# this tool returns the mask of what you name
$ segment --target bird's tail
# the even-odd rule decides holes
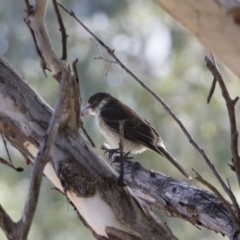
[[[160,154],[165,156],[180,172],[187,178],[191,179],[191,177],[190,175],[180,164],[167,150],[165,150],[167,149],[161,146],[158,146],[158,153],[160,153]]]

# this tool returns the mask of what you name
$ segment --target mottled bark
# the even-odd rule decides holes
[[[143,200],[153,208],[168,216],[180,218],[193,224],[210,229],[227,236],[231,239],[240,239],[239,233],[231,217],[219,199],[213,194],[209,192],[186,183],[177,180],[160,173],[143,167],[139,163],[129,160],[125,160],[125,180],[132,189],[135,194],[136,195]],[[115,162],[117,169],[119,168],[119,156],[115,155],[112,160]]]

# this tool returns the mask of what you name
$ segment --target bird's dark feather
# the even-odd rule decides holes
[[[124,138],[131,141],[142,144],[150,149],[159,153],[157,146],[162,141],[159,135],[153,126],[140,116],[134,111],[124,104],[120,102],[115,98],[110,101],[101,109],[100,113],[101,117],[105,124],[111,128],[119,134],[119,122],[124,120]]]

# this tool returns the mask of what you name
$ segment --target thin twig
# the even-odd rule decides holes
[[[118,182],[120,185],[124,185],[124,154],[123,150],[124,148],[124,144],[123,146],[124,142],[123,140],[124,138],[124,121],[120,121],[119,124],[119,144],[120,160],[120,173],[119,177]]]
[[[239,97],[236,97],[236,98],[232,100],[234,106],[235,106],[239,99]]]
[[[28,0],[25,0],[26,9],[25,11],[27,14],[27,18],[24,18],[24,21],[27,26],[28,27],[34,43],[36,51],[40,59],[40,65],[45,76],[46,78],[47,76],[45,71],[46,69],[50,71],[50,70],[47,65],[43,56],[38,46],[36,37],[34,32],[30,25],[29,16],[34,13],[34,9],[32,5],[31,6]]]
[[[121,68],[123,69],[131,76],[148,92],[162,105],[165,110],[175,121],[179,126],[189,141],[193,146],[200,154],[203,158],[221,185],[226,192],[230,192],[227,186],[214,166],[207,155],[204,151],[195,141],[187,130],[182,123],[173,112],[161,98],[146,85],[118,59],[114,53],[114,50],[112,50],[89,29],[82,23],[80,19],[76,17],[75,13],[72,10],[70,11],[62,5],[58,3],[60,7],[73,17],[97,42],[109,53]],[[233,200],[232,197],[231,200]]]
[[[212,82],[212,83],[209,94],[207,98],[207,103],[209,104],[214,92],[217,81],[215,77]]]
[[[10,162],[8,162],[2,158],[0,158],[0,163],[1,163],[17,171],[18,172],[22,172],[24,169],[20,167],[15,167],[13,164],[10,153],[8,148],[7,143],[4,136],[2,132],[1,131],[1,136],[4,144],[5,150],[6,150],[9,161]]]
[[[97,147],[96,146],[91,138],[87,132],[83,125],[81,126],[83,127],[81,127],[85,136],[86,136],[88,140],[91,144],[93,147]]]
[[[77,67],[78,59],[75,59],[72,64],[72,67],[74,75],[76,82],[78,82],[79,86],[79,90],[80,88],[79,79]],[[80,94],[80,105],[82,101],[81,96]]]
[[[33,10],[33,6],[30,4],[28,0],[25,0],[26,10],[25,10],[28,16],[29,15],[31,14]]]
[[[232,217],[234,221],[237,225],[239,225],[239,221],[237,217],[232,209],[230,204],[222,195],[214,186],[204,179],[202,177],[195,169],[191,169],[196,173],[197,177],[195,179],[202,183],[204,185],[208,187],[212,192],[216,194],[216,195],[222,203],[227,210],[228,212]]]
[[[228,178],[227,177],[228,188],[232,191],[230,183]]]
[[[97,57],[93,58],[97,60],[98,59],[99,59],[103,60],[109,63],[109,66],[106,72],[105,76],[106,78],[111,67],[112,63],[115,64],[117,64],[117,62],[112,60],[110,60],[102,56],[102,55],[99,44],[98,44],[95,42],[90,38],[90,42],[91,40],[93,44],[97,47],[99,55],[99,57]]]
[[[18,172],[22,172],[24,169],[20,167],[16,167],[12,164],[10,163],[6,160],[0,157],[0,163],[5,165],[17,171]]]
[[[67,41],[68,35],[67,35],[65,27],[59,10],[58,5],[56,0],[52,0],[55,12],[56,12],[57,17],[60,28],[59,30],[60,30],[62,38],[62,58],[63,60],[67,60]]]
[[[10,163],[13,165],[11,157],[7,146],[7,143],[1,131],[1,135],[4,145],[5,149],[7,153],[8,158]]]
[[[43,72],[45,76],[46,78],[47,76],[45,69],[46,71],[46,69],[50,71],[52,71],[48,68],[47,64],[44,59],[38,46],[35,34],[31,27],[28,19],[24,18],[24,21],[29,29],[31,35],[33,40],[34,44],[37,54],[40,59],[40,65]],[[27,0],[25,1],[29,2]],[[27,10],[26,11],[27,13]]]

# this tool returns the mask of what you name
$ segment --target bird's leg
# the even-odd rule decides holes
[[[124,182],[124,164],[125,156],[127,156],[130,152],[126,154],[125,155],[121,148],[120,147],[120,172],[118,180],[118,185],[121,186],[126,186],[126,184]]]
[[[123,148],[124,150],[123,146],[124,148],[123,144],[124,144],[123,140],[124,136],[124,121],[121,121],[119,124],[119,130],[120,136],[119,141],[120,139],[119,144],[120,160],[120,174],[118,180],[118,185],[121,186],[126,186],[126,184],[124,182],[124,162],[125,156],[126,156],[130,153],[128,153],[124,155]]]

